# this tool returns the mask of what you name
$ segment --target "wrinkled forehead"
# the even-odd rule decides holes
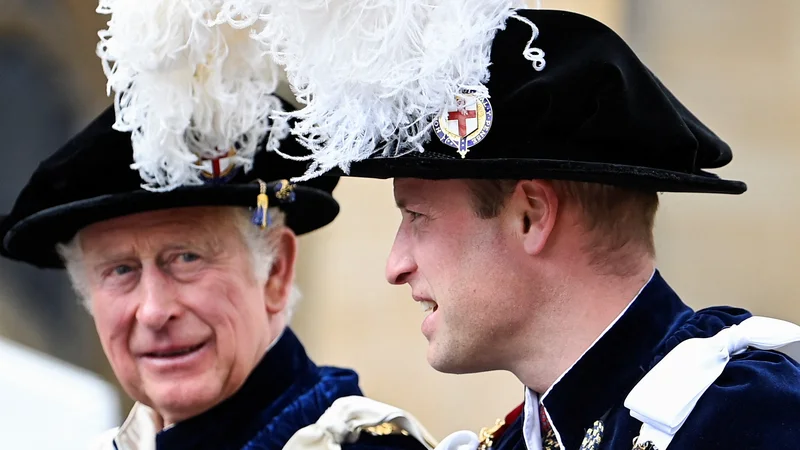
[[[134,247],[162,247],[166,245],[183,246],[209,246],[224,240],[226,235],[236,235],[235,224],[232,219],[232,209],[216,207],[190,207],[147,212],[115,218],[93,224],[80,231],[80,241],[84,252],[110,252],[130,249]]]

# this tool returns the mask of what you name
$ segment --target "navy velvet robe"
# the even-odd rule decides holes
[[[751,317],[748,311],[731,307],[717,307],[694,311],[685,305],[657,271],[648,284],[620,319],[554,386],[542,400],[566,450],[579,450],[586,431],[600,418],[604,425],[604,434],[598,450],[630,450],[642,424],[623,405],[625,398],[638,381],[675,346],[686,339],[712,336],[721,330]],[[750,349],[733,357],[721,375],[705,393],[674,438],[667,450],[796,450],[800,449],[800,364],[780,352]],[[524,419],[521,413],[495,441],[492,450],[526,450],[522,428]]]
[[[330,367],[318,367],[308,357],[301,343],[290,329],[286,329],[282,337],[268,352],[237,393],[222,403],[202,414],[182,422],[158,434],[156,440],[156,450],[280,450],[296,431],[315,422],[337,398],[362,394],[358,384],[358,376],[353,370]],[[357,442],[343,445],[342,450],[375,450],[379,449],[424,450],[424,446],[411,437],[399,435],[376,436],[363,433]]]

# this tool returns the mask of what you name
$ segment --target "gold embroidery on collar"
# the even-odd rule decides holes
[[[491,427],[485,427],[480,430],[478,435],[480,444],[479,442],[478,450],[487,450],[492,447],[495,433],[502,427],[506,424],[503,419],[497,419],[495,425]]]

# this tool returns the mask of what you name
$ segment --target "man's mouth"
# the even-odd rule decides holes
[[[422,308],[423,312],[435,312],[438,308],[438,307],[437,303],[431,300],[421,300],[419,302]]]
[[[163,350],[144,353],[143,356],[151,358],[170,358],[177,357],[189,354],[198,350],[202,348],[205,344],[205,342],[196,345],[166,349]]]

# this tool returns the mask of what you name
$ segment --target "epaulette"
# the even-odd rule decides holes
[[[480,430],[479,435],[480,443],[477,450],[489,450],[497,440],[499,440],[511,424],[519,417],[523,410],[524,402],[523,402],[506,415],[504,419],[497,419],[495,425],[491,427],[486,427]]]
[[[431,437],[427,432],[423,433],[417,433],[413,435],[409,432],[409,429],[402,426],[395,422],[390,421],[386,421],[372,426],[365,426],[358,429],[358,431],[374,436],[400,435],[417,438],[418,441],[426,447],[432,449],[438,445],[438,442]]]
[[[362,433],[371,436],[380,436],[399,435],[415,438],[426,450],[434,450],[438,443],[419,421],[407,411],[361,396],[350,396],[337,399],[319,418],[316,422],[297,431],[284,446],[282,450],[341,450],[342,444],[355,442]]]

